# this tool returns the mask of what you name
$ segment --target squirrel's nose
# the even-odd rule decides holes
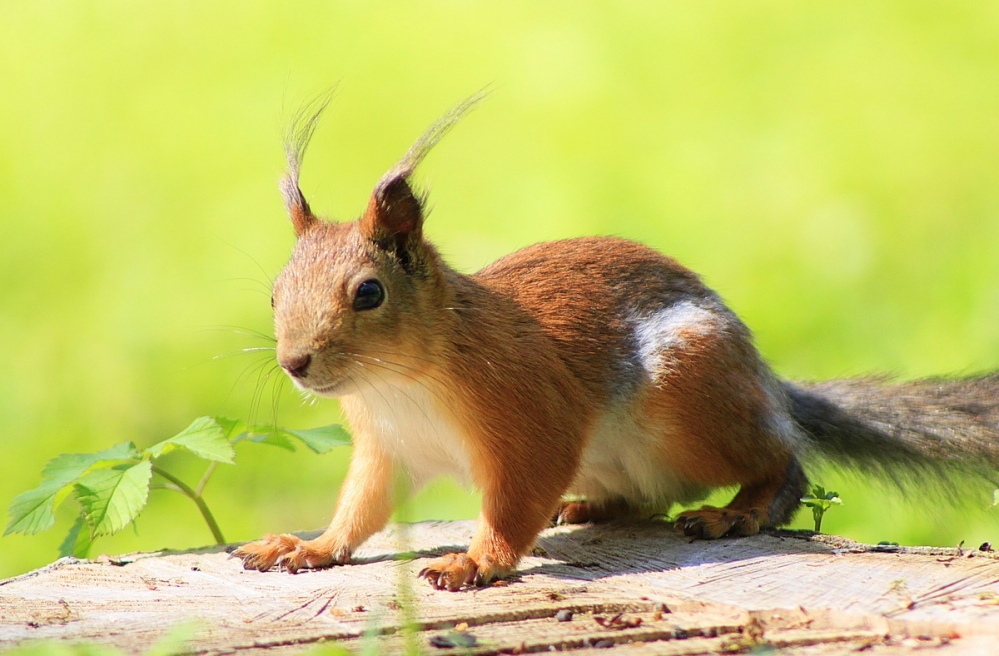
[[[282,356],[278,358],[280,366],[291,376],[295,378],[302,378],[306,377],[308,369],[311,363],[312,358],[311,354],[306,353],[289,356]]]

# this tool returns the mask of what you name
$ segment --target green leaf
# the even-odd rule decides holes
[[[280,433],[296,437],[317,454],[325,453],[338,446],[346,446],[351,444],[351,438],[348,431],[338,424],[325,426],[311,429],[298,430],[282,429]]]
[[[95,465],[106,462],[116,462],[138,457],[134,443],[126,442],[97,453],[63,454],[49,461],[42,471],[43,481],[38,487],[18,495],[12,502],[9,511],[9,522],[3,535],[17,532],[28,534],[33,534],[49,528],[54,522],[54,508],[69,494],[70,486]]]
[[[268,444],[291,451],[295,451],[295,446],[287,436],[277,429],[270,428],[270,432],[253,434],[247,438],[250,442]]]
[[[79,514],[70,530],[59,547],[59,553],[60,557],[73,556],[79,558],[86,558],[92,545],[89,530],[86,526],[84,516]]]
[[[205,459],[230,464],[234,463],[235,450],[227,437],[232,425],[223,426],[215,417],[202,417],[195,420],[190,426],[180,433],[166,440],[160,442],[146,449],[144,453],[153,458],[157,458],[179,448],[185,449],[198,456]]]
[[[23,493],[14,498],[9,508],[9,521],[3,535],[19,532],[28,535],[36,533],[51,527],[55,520],[54,512],[56,497],[64,485],[43,482],[41,486]]]
[[[320,454],[325,453],[338,446],[346,446],[351,444],[350,434],[340,425],[336,424],[312,429],[295,430],[269,425],[256,425],[248,427],[247,432],[240,436],[253,442],[269,444],[293,451],[295,448],[292,439],[300,441],[316,453]]]
[[[90,472],[76,483],[76,493],[85,514],[87,523],[90,527],[92,536],[110,535],[120,530],[135,518],[145,505],[147,500],[152,466],[148,460],[135,464],[118,466],[111,469],[102,469]]]
[[[49,461],[42,470],[43,481],[65,485],[73,482],[95,464],[101,461],[116,461],[134,459],[138,458],[138,453],[133,442],[123,442],[105,450],[95,453],[62,454]]]
[[[813,485],[809,493],[804,496],[800,499],[801,503],[807,507],[811,508],[814,520],[815,532],[820,532],[823,516],[834,504],[838,505],[842,504],[842,500],[839,498],[838,493],[833,491],[827,492],[823,486],[819,485]]]
[[[226,434],[226,439],[232,439],[237,430],[244,426],[244,421],[232,419],[222,416],[215,416],[213,420],[222,427]]]

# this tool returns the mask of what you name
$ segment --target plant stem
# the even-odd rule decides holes
[[[152,471],[158,475],[171,483],[183,494],[192,500],[198,508],[207,524],[217,544],[222,546],[226,542],[216,521],[200,494],[190,487],[185,483],[168,472],[153,464]]]
[[[218,461],[212,461],[208,466],[200,481],[195,489],[196,494],[200,497],[208,481],[218,466]]]
[[[157,490],[161,489],[170,490],[184,494],[183,490],[177,486],[171,483],[161,483],[157,484],[150,484],[150,490]]]

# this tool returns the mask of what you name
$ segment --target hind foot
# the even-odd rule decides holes
[[[635,507],[622,499],[601,502],[579,501],[563,501],[552,520],[553,525],[574,524],[581,524],[591,522],[604,522],[616,519],[634,518],[639,512]]]
[[[756,508],[742,510],[705,506],[698,510],[684,512],[678,515],[675,525],[684,535],[700,539],[713,539],[729,536],[748,536],[757,534],[760,530],[760,519],[762,511]]]
[[[585,501],[562,502],[552,521],[555,526],[567,524],[583,524],[591,521],[591,511],[590,504]]]

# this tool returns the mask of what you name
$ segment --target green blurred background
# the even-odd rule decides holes
[[[495,91],[426,161],[418,178],[431,187],[434,210],[426,231],[456,267],[468,271],[540,239],[611,233],[651,244],[703,274],[756,332],[761,349],[782,375],[804,379],[889,371],[904,377],[988,370],[999,361],[999,3],[974,1],[700,2],[241,2],[0,2],[0,338],[5,374],[0,379],[0,505],[37,484],[45,461],[62,452],[97,450],[128,439],[145,446],[176,433],[198,415],[221,414],[306,428],[339,420],[336,402],[305,403],[286,385],[263,384],[258,356],[232,353],[265,343],[232,328],[270,332],[268,287],[294,242],[278,193],[283,125],[302,101],[340,80],[339,93],[315,139],[303,173],[303,188],[317,210],[341,220],[358,215],[373,184],[436,116],[488,83]],[[229,540],[321,526],[329,519],[349,452],[345,448],[323,456],[252,445],[240,448],[236,467],[222,467],[206,493]],[[826,472],[817,477],[845,498],[823,527],[859,540],[948,545],[999,538],[990,489],[969,485],[960,509],[933,503],[931,491],[912,499]],[[205,545],[211,538],[190,502],[168,491],[154,492],[136,530],[96,542],[96,553]],[[0,539],[0,578],[52,561],[72,517],[65,507],[53,531]],[[441,481],[411,502],[410,518],[472,517],[476,496]],[[179,455],[171,464],[190,480],[201,467]]]

